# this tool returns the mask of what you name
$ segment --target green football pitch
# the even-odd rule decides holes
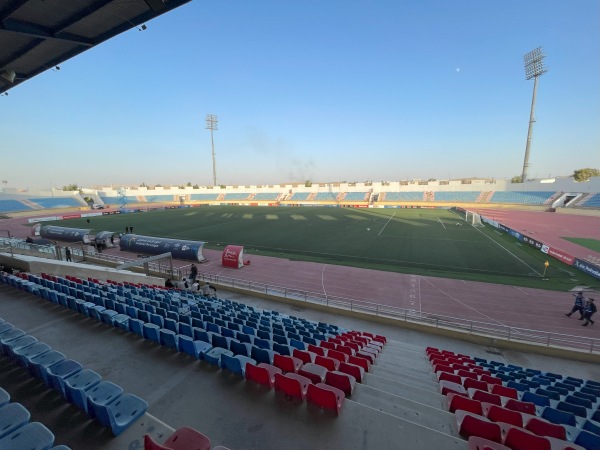
[[[126,226],[133,226],[136,234],[205,241],[207,248],[218,249],[228,244],[244,245],[246,254],[255,254],[381,270],[563,290],[578,284],[595,284],[594,280],[555,260],[550,261],[550,266],[544,275],[546,255],[489,226],[474,227],[465,222],[461,214],[452,210],[438,209],[363,209],[316,207],[278,207],[208,206],[91,217],[89,225],[85,218],[56,222],[58,226],[93,228],[95,232],[106,230],[124,232]]]

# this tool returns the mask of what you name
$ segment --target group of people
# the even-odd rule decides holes
[[[128,234],[133,233],[133,226],[126,226],[125,229],[125,234]]]
[[[595,299],[593,298],[585,298],[581,290],[577,295],[573,294],[575,297],[575,301],[573,306],[570,312],[564,314],[569,318],[574,312],[579,312],[580,316],[578,320],[582,320],[586,321],[581,326],[586,326],[590,324],[595,324],[591,317],[597,312],[597,308],[594,303]]]
[[[184,278],[180,281],[174,281],[169,278],[165,281],[165,287],[170,288],[186,290],[201,293],[204,297],[211,298],[217,298],[216,292],[216,288],[207,282],[203,284],[197,279],[198,271],[196,265],[192,263],[189,276]]]

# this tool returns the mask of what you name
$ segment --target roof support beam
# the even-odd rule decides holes
[[[0,9],[0,22],[1,22],[28,2],[30,0],[14,0],[11,2],[10,0],[5,6],[5,7]]]
[[[0,31],[11,32],[17,33],[25,36],[44,39],[45,40],[49,39],[62,41],[84,46],[91,47],[95,44],[88,39],[78,36],[66,33],[61,33],[60,36],[55,35],[52,31],[40,26],[29,23],[8,19],[4,19],[0,24]]]

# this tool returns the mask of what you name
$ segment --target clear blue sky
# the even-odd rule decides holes
[[[208,112],[219,116],[219,130],[214,133],[218,184],[267,184],[306,181],[376,181],[414,178],[509,177],[521,174],[533,84],[524,77],[523,54],[541,45],[545,49],[548,73],[540,78],[529,173],[531,177],[567,175],[582,167],[600,167],[600,3],[596,0],[471,1],[235,0],[212,2],[196,0],[148,23],[147,31],[130,30],[64,63],[59,71],[48,71],[11,90],[8,97],[0,97],[0,178],[8,180],[8,187],[48,187],[76,183],[82,186],[116,184],[212,184],[210,134],[203,119]]]

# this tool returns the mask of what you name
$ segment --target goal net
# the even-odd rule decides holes
[[[465,221],[473,226],[483,226],[483,223],[482,223],[480,214],[470,211],[465,211]]]

